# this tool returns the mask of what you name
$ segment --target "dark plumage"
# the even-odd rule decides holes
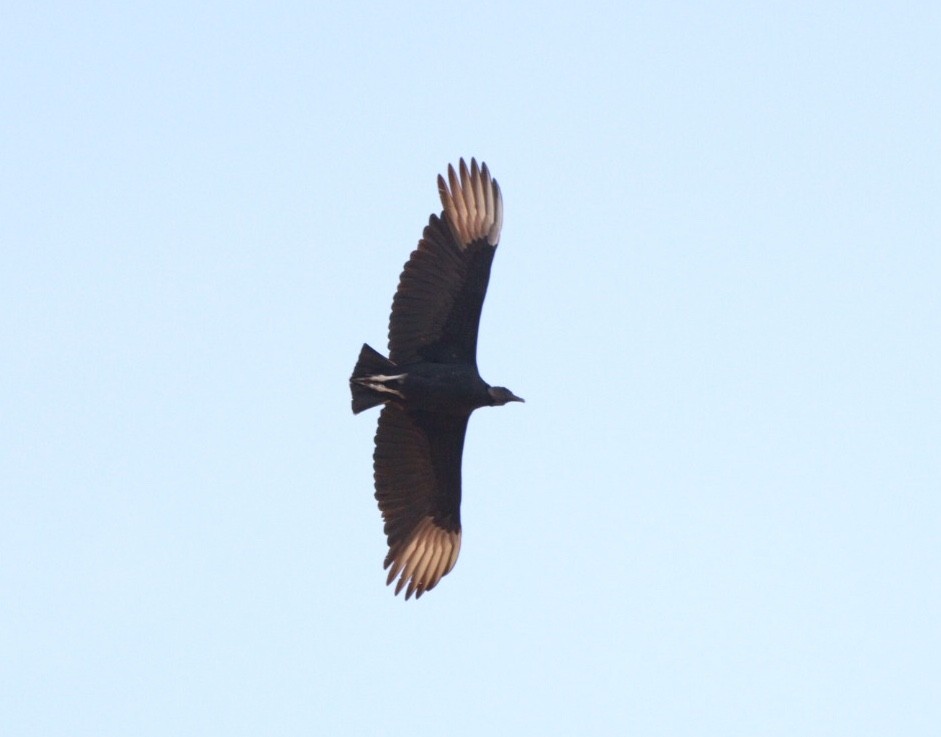
[[[475,358],[479,320],[502,223],[503,206],[499,187],[486,167],[473,160],[469,169],[462,158],[458,173],[449,165],[449,182],[438,176],[438,187],[444,211],[438,216],[432,215],[400,278],[390,315],[388,359],[364,343],[350,382],[354,414],[383,403],[374,449],[375,494],[384,520],[389,550],[385,560],[389,584],[397,577],[396,595],[406,586],[406,599],[432,589],[455,565],[460,547],[461,458],[468,418],[476,408],[524,401],[503,387],[490,387],[479,375]]]

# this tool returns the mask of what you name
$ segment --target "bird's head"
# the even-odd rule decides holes
[[[501,406],[513,401],[520,402],[525,402],[525,400],[515,395],[509,390],[504,387],[493,386],[488,388],[488,391],[492,406]]]

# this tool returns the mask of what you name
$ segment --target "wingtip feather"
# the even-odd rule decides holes
[[[398,595],[404,588],[406,601],[414,595],[418,598],[424,593],[435,587],[443,577],[453,569],[460,549],[461,535],[460,531],[449,530],[439,527],[431,517],[425,517],[418,523],[409,539],[404,544],[390,550],[384,565],[388,568],[387,585],[391,585],[397,577],[394,593]]]
[[[447,180],[439,174],[438,186],[446,221],[461,246],[466,246],[481,238],[486,238],[490,245],[496,246],[499,240],[503,217],[502,195],[498,184],[491,176],[486,163],[479,165],[475,158],[471,159],[470,168],[462,157],[457,169],[452,165],[448,165]]]

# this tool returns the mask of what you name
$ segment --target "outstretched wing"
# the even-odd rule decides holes
[[[472,158],[470,169],[461,158],[459,175],[449,166],[449,182],[439,175],[438,186],[444,210],[440,216],[432,215],[417,248],[406,263],[393,301],[389,331],[390,359],[400,365],[422,361],[476,363],[476,348],[480,315],[489,280],[491,266],[502,225],[503,205],[498,183],[491,176],[485,164],[480,168]]]
[[[415,592],[417,598],[435,586],[455,565],[460,547],[461,459],[468,417],[410,412],[390,403],[383,408],[376,433],[374,458],[375,494],[384,520],[389,550],[383,566],[389,569],[387,585],[399,576],[395,591],[397,595],[407,583],[406,600]]]

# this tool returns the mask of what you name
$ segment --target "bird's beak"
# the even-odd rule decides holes
[[[511,396],[508,401],[515,401],[525,403],[524,399],[515,395],[511,393]]]

